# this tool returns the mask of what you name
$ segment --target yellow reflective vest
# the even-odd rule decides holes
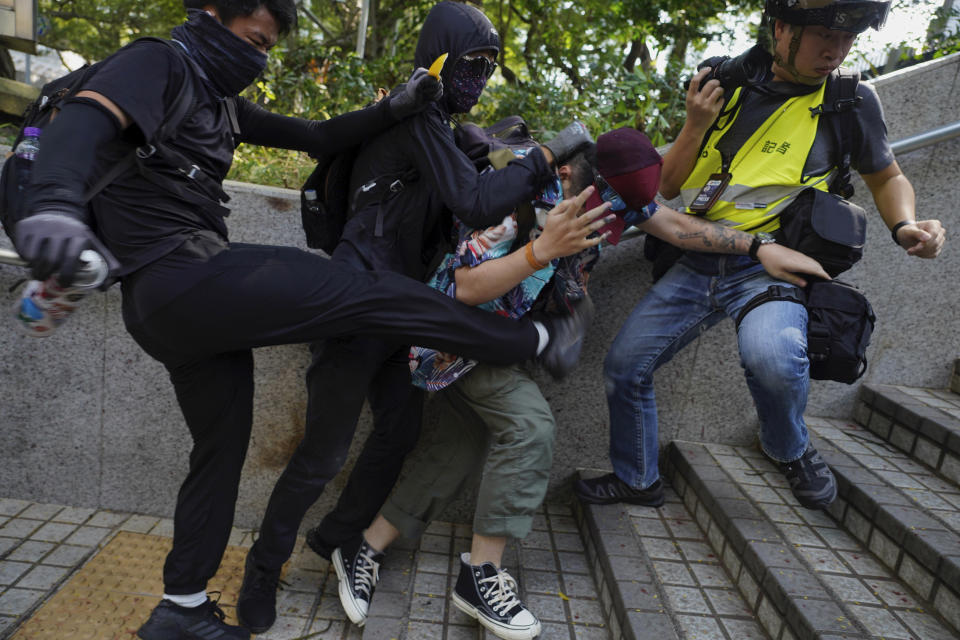
[[[750,137],[729,160],[730,183],[704,217],[732,228],[752,233],[774,231],[779,228],[779,213],[803,189],[810,186],[826,191],[832,170],[821,176],[804,176],[803,169],[816,136],[820,116],[817,107],[823,104],[826,82],[818,90],[809,94],[788,98]],[[722,172],[723,160],[717,146],[724,134],[728,132],[742,109],[737,107],[729,116],[721,116],[721,120],[712,131],[691,173],[682,185],[681,198],[685,207],[690,205],[713,174]],[[736,89],[728,103],[737,105],[743,87]]]

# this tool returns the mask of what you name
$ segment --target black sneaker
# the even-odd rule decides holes
[[[470,553],[462,553],[461,558],[461,566],[458,579],[452,595],[454,605],[469,616],[477,619],[480,624],[498,637],[507,640],[526,640],[534,638],[541,633],[541,624],[535,615],[520,601],[515,592],[517,586],[515,581],[506,570],[498,568],[490,562],[477,566],[470,565]]]
[[[180,606],[168,600],[161,600],[148,619],[137,632],[137,636],[143,640],[249,640],[251,636],[250,631],[242,627],[229,625],[224,622],[225,615],[216,602],[208,601],[201,606],[189,608]]]
[[[574,493],[583,501],[594,504],[603,504],[624,503],[654,507],[661,507],[664,503],[663,483],[659,478],[649,487],[645,489],[634,489],[613,473],[610,473],[593,479],[579,479],[574,486]]]
[[[553,378],[559,380],[566,376],[577,364],[583,344],[585,334],[594,314],[594,305],[589,297],[585,296],[579,300],[573,302],[569,313],[543,315],[533,318],[544,324],[549,335],[549,342],[536,359],[548,372]]]
[[[238,596],[237,607],[237,616],[239,623],[257,635],[266,631],[274,624],[276,618],[276,593],[279,586],[281,570],[266,569],[256,564],[252,551],[247,553],[243,582]]]
[[[809,445],[800,459],[787,463],[778,463],[781,471],[785,475],[793,494],[801,505],[809,509],[825,509],[837,498],[837,484],[833,474],[821,456],[813,446]]]
[[[360,627],[364,625],[375,588],[379,580],[379,566],[384,557],[384,553],[376,551],[359,535],[355,540],[352,540],[337,548],[332,553],[331,560],[339,580],[339,597],[343,608],[351,622]]]
[[[333,551],[336,547],[322,538],[319,525],[309,530],[306,535],[306,542],[309,548],[326,560],[331,561]]]

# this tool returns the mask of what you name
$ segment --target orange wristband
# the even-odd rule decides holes
[[[533,251],[533,241],[529,241],[525,247],[525,256],[530,267],[537,271],[547,268],[550,264],[541,264],[536,258]]]

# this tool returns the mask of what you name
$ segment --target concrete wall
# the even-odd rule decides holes
[[[185,472],[189,438],[162,367],[144,355],[123,330],[119,310],[120,292],[116,289],[91,298],[57,335],[37,340],[19,335],[9,320],[0,332],[0,496],[170,515],[177,487]],[[859,183],[856,200],[870,211],[868,250],[863,260],[844,278],[865,289],[878,315],[866,381],[937,387],[947,386],[951,362],[958,354],[960,261],[953,241],[936,262],[909,258],[893,244],[864,187]],[[559,425],[558,443],[550,499],[565,498],[569,475],[575,467],[607,467],[607,410],[601,376],[602,357],[624,318],[650,285],[649,266],[641,255],[642,240],[633,239],[606,250],[591,283],[599,314],[585,345],[584,359],[573,377],[557,384],[542,376],[544,393],[552,403]],[[659,371],[656,380],[663,443],[675,438],[736,443],[751,442],[757,422],[738,362],[732,322],[722,322]],[[255,427],[237,511],[237,525],[255,526],[274,482],[302,432],[305,398],[301,377],[309,359],[305,347],[258,349]],[[892,141],[960,120],[960,56],[955,55],[875,81],[885,106]],[[233,240],[302,246],[296,192],[231,183],[233,214],[229,220]],[[960,138],[897,158],[916,188],[919,217],[941,219],[949,230],[958,228]],[[857,386],[814,382],[808,414],[839,417],[849,416]],[[346,477],[342,473],[308,518],[311,524],[330,507]],[[0,286],[5,291],[25,274],[21,269],[0,266]],[[447,517],[467,522],[472,500],[465,498],[450,508]],[[351,456],[351,463],[370,425],[365,414]],[[426,439],[435,425],[428,418]]]

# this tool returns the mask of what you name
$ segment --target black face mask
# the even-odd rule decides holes
[[[190,10],[187,22],[173,29],[171,33],[172,37],[184,44],[190,54],[206,74],[208,79],[220,97],[228,97],[237,95],[257,78],[266,66],[267,56],[252,45],[239,37],[208,13],[200,10]]]

